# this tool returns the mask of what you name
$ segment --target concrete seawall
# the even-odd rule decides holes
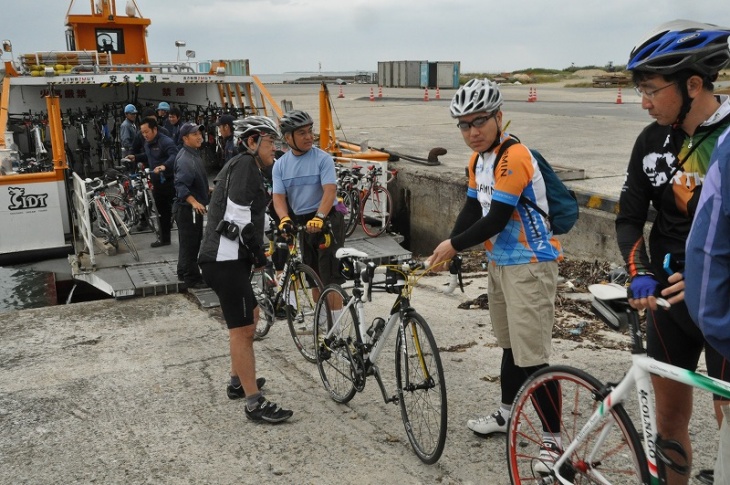
[[[414,254],[425,255],[430,254],[434,247],[448,236],[465,199],[467,181],[465,176],[460,177],[452,174],[434,173],[408,164],[398,165],[399,171],[398,176],[389,187],[394,199],[395,211],[394,217],[396,228],[405,235],[405,241]],[[620,263],[622,259],[617,246],[614,227],[615,215],[618,205],[614,199],[587,192],[575,192],[581,206],[579,220],[569,234],[559,237],[567,257],[591,260],[592,259]],[[406,216],[409,224],[402,223]]]

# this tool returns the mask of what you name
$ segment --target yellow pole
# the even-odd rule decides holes
[[[0,95],[0,148],[10,148],[5,146],[5,133],[7,128],[10,82],[10,78],[6,75],[3,80],[2,92]]]
[[[67,164],[60,106],[60,97],[52,94],[46,97],[48,116],[49,128],[51,140],[52,154],[55,170],[63,170],[67,168]]]

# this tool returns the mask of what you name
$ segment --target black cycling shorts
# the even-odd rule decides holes
[[[229,329],[242,327],[254,324],[254,313],[257,303],[250,281],[251,263],[245,260],[232,260],[203,263],[200,265],[203,278],[207,285],[215,292],[219,299],[221,308],[226,324]]]
[[[672,306],[669,310],[659,309],[647,312],[647,351],[649,356],[659,361],[680,367],[694,372],[697,368],[701,352],[705,349],[705,359],[709,377],[710,376],[730,383],[730,362],[720,354],[706,342],[700,330],[693,322],[684,303],[679,303]],[[718,400],[723,399],[719,396],[714,394],[714,399]]]
[[[331,232],[333,238],[329,247],[325,249],[318,249],[322,238],[321,233],[304,233],[302,239],[302,244],[301,249],[303,262],[312,268],[320,278],[324,286],[332,283],[343,284],[346,280],[340,270],[339,260],[335,256],[337,249],[343,247],[345,238],[344,229],[344,216],[340,213],[333,209],[327,218],[331,225]],[[309,216],[302,216],[302,221]]]

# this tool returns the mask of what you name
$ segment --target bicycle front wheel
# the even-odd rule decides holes
[[[115,220],[116,224],[116,229],[118,236],[125,244],[135,260],[136,261],[140,260],[139,256],[138,251],[130,233],[129,229],[123,220],[118,212],[112,208],[111,211],[112,215]]]
[[[591,430],[581,437],[581,443],[558,471],[552,467],[562,449],[566,449],[577,436],[597,408],[603,406],[601,393],[604,386],[596,378],[581,370],[566,366],[549,366],[534,373],[522,387],[514,403],[508,427],[507,453],[509,473],[513,485],[543,483],[539,480],[560,478],[566,483],[596,483],[627,484],[648,483],[649,475],[645,454],[638,434],[622,405],[617,405]],[[542,444],[548,441],[562,444],[557,451],[548,449]]]
[[[323,288],[321,280],[312,268],[302,263],[295,265],[294,271],[289,276],[285,284],[283,296],[283,303],[286,307],[287,320],[291,336],[298,350],[309,362],[316,363],[315,344],[315,339],[313,335],[314,318],[317,299]]]
[[[333,400],[339,403],[348,403],[356,393],[354,378],[355,369],[353,358],[356,352],[354,344],[357,340],[356,330],[357,320],[355,309],[351,307],[346,311],[342,311],[349,299],[344,290],[338,285],[333,284],[326,287],[319,298],[315,312],[314,333],[317,338],[317,365],[324,386]]]
[[[250,278],[251,285],[259,307],[259,318],[257,322],[254,335],[255,339],[261,339],[267,335],[275,319],[275,312],[269,289],[275,286],[276,282],[267,269],[260,271],[252,271]]]
[[[390,194],[386,188],[382,186],[375,186],[364,195],[360,209],[360,218],[363,229],[366,234],[371,237],[377,237],[388,229],[390,222],[392,211],[392,202]]]
[[[343,200],[343,204],[348,208],[348,213],[345,217],[345,237],[351,236],[354,232],[360,219],[360,206],[359,191],[344,191],[340,194]]]
[[[426,464],[432,464],[439,460],[445,445],[447,429],[447,397],[443,369],[438,349],[432,333],[424,318],[413,311],[405,316],[396,340],[395,366],[397,389],[402,418],[408,438],[417,456]]]

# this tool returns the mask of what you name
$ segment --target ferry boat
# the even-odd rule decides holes
[[[59,49],[15,55],[11,40],[3,41],[4,75],[0,90],[0,173],[0,265],[67,255],[74,251],[72,234],[73,184],[81,182],[78,168],[71,177],[67,173],[75,155],[84,149],[90,157],[89,166],[100,172],[116,163],[104,154],[105,146],[114,142],[111,135],[117,122],[123,121],[122,108],[130,102],[140,111],[145,107],[155,108],[163,101],[183,109],[183,119],[209,123],[212,134],[215,116],[224,112],[239,115],[259,114],[278,118],[283,113],[258,77],[250,74],[248,59],[191,61],[192,51],[187,52],[188,61],[156,62],[148,58],[146,35],[152,21],[143,16],[135,0],[127,0],[123,13],[117,10],[117,0],[89,0],[86,13],[73,13],[80,8],[71,0],[66,16],[66,50]]]

